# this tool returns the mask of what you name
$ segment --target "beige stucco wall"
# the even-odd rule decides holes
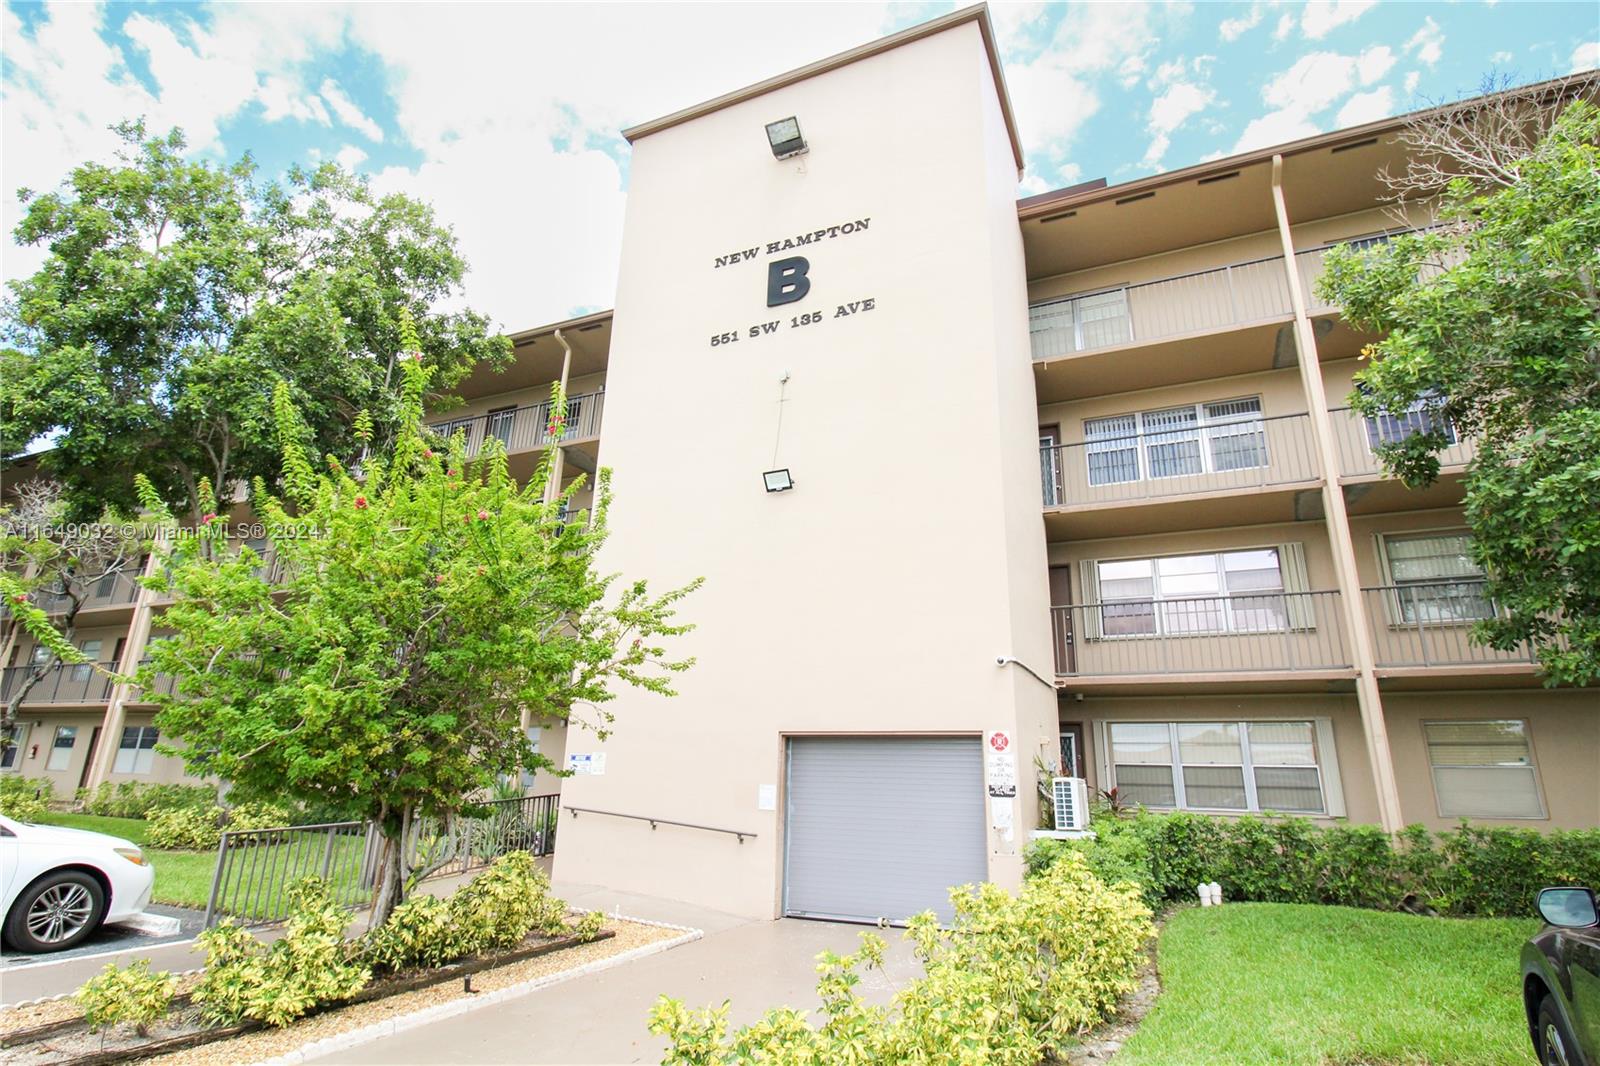
[[[87,710],[55,710],[26,707],[19,713],[18,722],[28,727],[15,771],[25,777],[50,781],[56,800],[71,800],[83,775],[84,763],[89,754],[89,744],[95,728],[103,725],[104,713]],[[113,782],[128,781],[144,783],[198,783],[201,779],[186,774],[181,758],[156,753],[149,773],[111,773],[108,779]],[[67,766],[59,770],[47,770],[48,756],[57,731],[60,726],[76,726],[77,734]],[[129,708],[124,726],[151,725],[153,718],[153,709],[140,710]],[[120,741],[120,734],[108,740],[103,734],[98,743],[116,746]]]
[[[600,461],[616,470],[613,530],[601,567],[666,588],[704,575],[707,584],[682,606],[698,629],[673,647],[698,658],[673,701],[625,690],[613,704],[616,734],[603,745],[569,736],[569,750],[605,752],[607,773],[565,781],[563,804],[752,831],[753,840],[593,815],[564,816],[556,876],[678,898],[741,914],[770,918],[780,911],[784,736],[791,733],[1017,733],[1024,772],[1037,745],[1054,744],[1054,693],[995,657],[1012,654],[1047,673],[1049,649],[1045,588],[1020,238],[1015,219],[1015,173],[978,28],[970,23],[642,138],[634,147]],[[768,310],[765,242],[868,217],[868,230],[805,248],[813,288],[804,300]],[[990,876],[1014,883],[1031,809],[1016,801],[1013,839],[990,832]],[[763,123],[797,114],[812,152],[779,164],[764,143]],[[816,311],[822,322],[712,347],[710,335]],[[786,465],[798,486],[782,495],[763,492],[761,471]],[[716,255],[760,245],[757,260],[715,269]],[[875,310],[835,318],[839,304],[872,298]],[[759,809],[758,788],[780,786],[776,810]],[[781,438],[777,438],[780,380],[787,372]]]

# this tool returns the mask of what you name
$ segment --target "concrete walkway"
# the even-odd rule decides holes
[[[852,952],[864,927],[797,920],[753,921],[676,902],[614,892],[592,886],[556,884],[557,893],[576,906],[702,929],[703,939],[602,972],[591,974],[503,1003],[320,1058],[315,1062],[352,1064],[467,1063],[659,1063],[664,1043],[646,1031],[647,1012],[663,992],[698,1008],[732,1000],[731,1022],[735,1026],[758,1019],[771,1006],[817,1007],[814,955],[821,951]],[[884,933],[891,944],[884,970],[863,973],[859,990],[868,1001],[886,1002],[898,987],[921,971],[899,929]]]

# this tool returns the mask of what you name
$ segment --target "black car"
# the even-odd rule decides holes
[[[1522,949],[1523,992],[1529,1031],[1540,1062],[1546,1066],[1600,1066],[1600,917],[1594,893],[1590,888],[1544,888],[1538,898],[1538,909],[1548,926],[1528,941]]]

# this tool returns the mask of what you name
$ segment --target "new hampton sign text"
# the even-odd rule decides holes
[[[876,299],[868,297],[837,304],[831,315],[824,309],[802,312],[711,334],[710,343],[713,347],[756,339],[787,329],[814,326],[826,320],[849,317],[875,309]],[[802,248],[868,231],[871,219],[867,217],[833,225],[766,243],[736,250],[714,257],[714,269],[730,267]],[[771,260],[767,265],[766,306],[772,308],[800,302],[811,292],[811,262],[804,256],[794,255]]]

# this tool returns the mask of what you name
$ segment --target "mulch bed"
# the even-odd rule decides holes
[[[0,1034],[0,1048],[6,1048],[5,1062],[29,1066],[88,1066],[145,1059],[232,1038],[267,1028],[265,1023],[253,1021],[221,1028],[207,1021],[187,993],[174,998],[172,1010],[150,1028],[148,1037],[140,1037],[120,1027],[104,1033],[91,1033],[80,1015]],[[375,979],[352,998],[312,1009],[303,1019],[468,977],[477,973],[614,937],[616,932],[605,928],[590,942],[571,936],[554,938],[532,935],[516,948],[423,970],[386,975]]]

